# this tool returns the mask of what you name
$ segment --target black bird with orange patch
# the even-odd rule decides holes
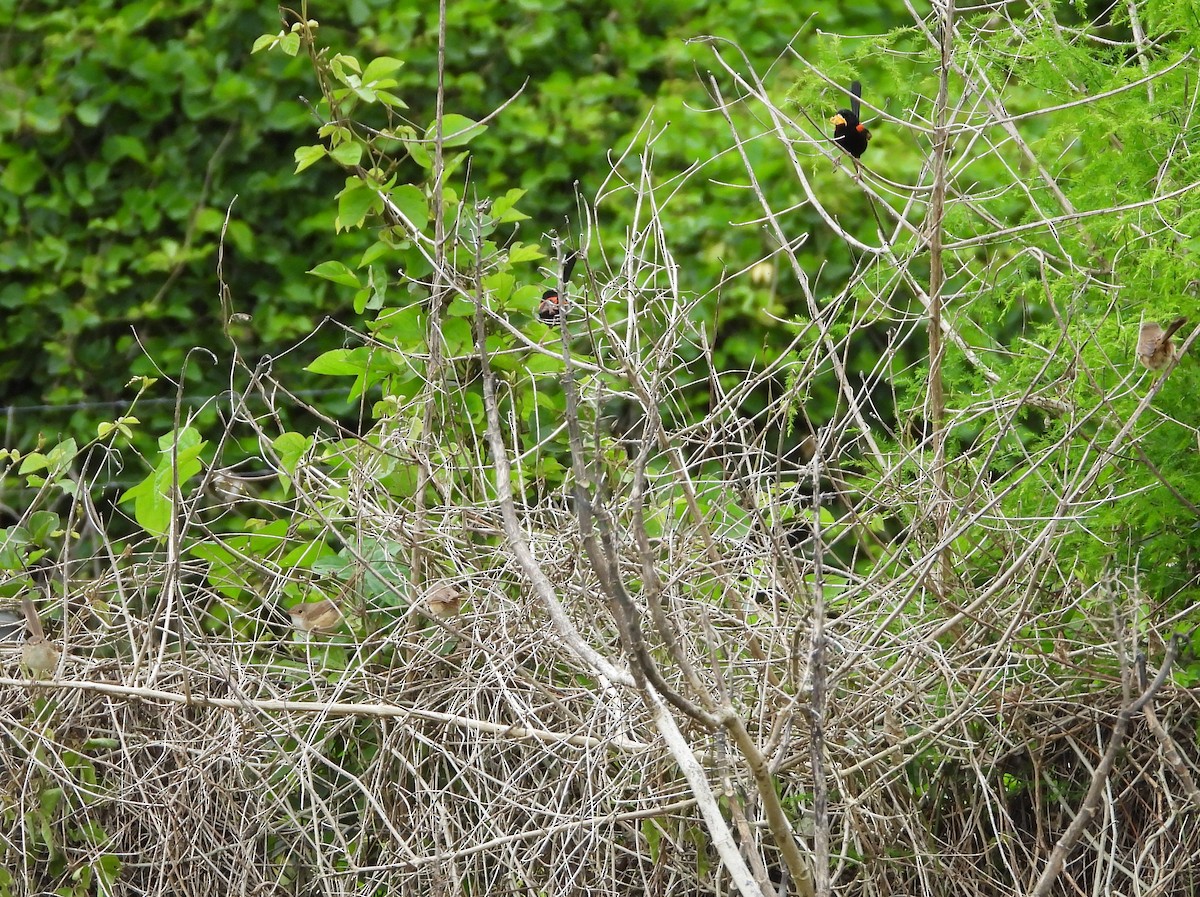
[[[566,304],[560,296],[557,285],[544,292],[537,310],[537,315],[542,322],[551,325],[559,322]],[[564,286],[568,283],[577,259],[577,252],[573,251],[565,258],[561,282]]]
[[[860,111],[861,83],[856,80],[850,84],[851,102],[849,109],[841,109],[829,122],[834,125],[834,142],[857,159],[863,155],[870,139],[870,132],[860,121]]]

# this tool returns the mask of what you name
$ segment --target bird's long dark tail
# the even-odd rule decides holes
[[[570,280],[578,255],[577,251],[572,250],[565,260],[564,263],[562,281],[564,285]]]
[[[860,118],[860,113],[861,83],[856,80],[850,84],[851,100],[851,111],[856,118]]]
[[[1162,339],[1163,342],[1169,338],[1187,322],[1187,318],[1181,316],[1172,321],[1166,327]]]

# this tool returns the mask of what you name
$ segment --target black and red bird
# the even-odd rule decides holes
[[[856,80],[850,84],[851,102],[849,109],[841,109],[830,121],[834,126],[834,141],[843,149],[856,158],[861,158],[867,147],[870,139],[870,133],[860,120],[861,83]]]
[[[545,291],[538,306],[537,313],[540,320],[548,325],[558,323],[561,317],[566,302],[560,297],[557,285]],[[573,251],[565,258],[561,282],[565,286],[570,278],[577,259],[577,253]]]

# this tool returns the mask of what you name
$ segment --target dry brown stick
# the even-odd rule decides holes
[[[665,437],[658,407],[656,391],[647,386],[643,398],[647,420],[638,454],[635,460],[631,495],[633,532],[644,583],[645,599],[652,621],[670,656],[694,692],[698,695],[710,712],[715,704],[708,694],[698,673],[683,649],[675,627],[665,613],[662,582],[658,574],[645,523],[645,499],[647,488],[646,470],[656,438]],[[706,549],[713,549],[711,537],[707,537],[707,526],[704,526]],[[715,551],[709,550],[709,556],[713,557]],[[719,553],[714,560],[719,562]]]
[[[951,510],[946,469],[946,403],[942,371],[946,347],[942,339],[943,291],[946,275],[943,245],[950,146],[949,111],[949,79],[955,35],[955,15],[954,0],[945,0],[941,8],[939,85],[934,107],[935,132],[932,153],[932,192],[927,222],[930,259],[928,346],[929,381],[928,398],[930,437],[933,447],[933,490],[934,516],[939,542],[944,542]],[[948,545],[940,548],[933,581],[940,597],[952,583],[951,551]]]
[[[811,463],[813,487],[812,528],[814,548],[812,628],[809,653],[809,676],[811,687],[809,706],[810,759],[813,778],[814,850],[814,890],[817,897],[828,897],[831,885],[830,874],[831,839],[830,835],[828,775],[825,755],[826,705],[828,687],[826,657],[827,638],[823,559],[824,539],[821,527],[821,513],[822,507],[820,483],[822,461],[826,454],[825,438],[819,434]]]
[[[446,249],[445,205],[443,201],[444,181],[444,123],[446,32],[446,0],[438,0],[438,44],[432,172],[431,203],[434,213],[434,266],[436,274],[430,299],[426,336],[428,356],[425,387],[428,397],[424,407],[419,453],[423,463],[418,465],[415,498],[415,519],[410,564],[413,585],[421,590],[425,583],[424,545],[426,520],[425,497],[432,470],[428,462],[442,389],[443,371],[442,344],[442,314],[451,297],[445,261]]]
[[[741,792],[730,773],[730,765],[728,761],[728,746],[725,738],[722,734],[717,740],[718,748],[716,752],[730,813],[744,845],[744,853],[748,856],[750,867],[764,893],[770,894],[771,885],[758,842],[749,825]],[[707,614],[702,614],[702,623],[712,671],[721,700],[728,705],[730,701],[728,685],[720,667],[717,647],[718,641]]]

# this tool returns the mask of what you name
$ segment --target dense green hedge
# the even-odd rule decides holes
[[[9,56],[2,75],[17,102],[5,110],[2,183],[5,328],[0,339],[6,402],[16,406],[7,445],[27,449],[39,434],[69,433],[86,438],[115,410],[89,404],[129,399],[125,384],[134,374],[180,376],[185,355],[196,345],[224,352],[215,275],[218,242],[226,210],[238,194],[228,232],[227,274],[239,308],[254,313],[248,348],[271,352],[309,332],[331,299],[325,286],[305,280],[304,242],[313,238],[328,247],[331,233],[318,196],[297,203],[291,156],[295,135],[307,127],[306,115],[292,98],[304,88],[305,66],[250,59],[248,36],[273,24],[270,15],[187,2],[174,4],[75,3],[68,9],[22,11],[7,23]],[[142,443],[152,443],[154,427],[170,419],[172,391],[166,381],[139,410],[148,428]],[[207,360],[189,372],[194,397],[216,394],[229,377]],[[21,410],[42,402],[52,409]]]
[[[317,98],[307,60],[249,53],[256,36],[279,28],[274,9],[257,3],[126,3],[92,0],[61,9],[35,4],[0,13],[5,49],[0,71],[6,101],[0,111],[0,274],[5,326],[0,335],[0,381],[12,414],[6,442],[11,447],[30,448],[39,433],[89,436],[114,410],[72,405],[128,398],[125,383],[132,374],[179,375],[189,350],[200,345],[225,354],[215,275],[218,241],[226,211],[233,202],[225,270],[235,307],[253,317],[237,334],[247,355],[275,354],[310,333],[326,314],[354,323],[347,293],[304,273],[324,258],[351,257],[364,245],[361,235],[334,237],[332,198],[343,176],[329,164],[295,177],[293,150],[312,141],[316,122],[302,98]],[[623,149],[651,109],[658,124],[689,115],[688,126],[671,128],[655,148],[663,172],[707,156],[725,126],[719,117],[690,115],[686,107],[709,105],[697,78],[705,53],[684,45],[683,38],[708,32],[734,37],[761,64],[824,3],[659,3],[651,16],[634,3],[553,2],[512,4],[474,0],[449,4],[447,107],[480,118],[525,88],[476,144],[474,176],[481,192],[526,189],[527,241],[575,216],[574,181],[588,197],[608,171],[610,149]],[[423,121],[432,109],[436,49],[435,6],[363,0],[310,6],[331,45],[404,59],[397,90]],[[713,184],[672,216],[687,285],[712,283],[721,266],[758,250],[759,234],[732,230],[728,222],[745,218],[746,197]],[[730,330],[728,350],[745,361],[764,344],[764,320],[754,324],[755,305],[768,301],[741,290],[726,301],[725,319],[749,315],[751,332]],[[229,385],[227,365],[203,363],[188,372],[191,395],[212,395]],[[275,367],[299,389],[307,384],[299,370],[309,358],[341,338],[331,330]],[[140,406],[149,439],[169,420],[173,390],[163,382],[157,416]],[[715,181],[733,178],[740,166],[732,158],[704,173]],[[854,28],[839,12],[821,9],[821,27]],[[878,26],[877,10],[859,8],[859,24]],[[621,228],[619,208],[601,224]]]

